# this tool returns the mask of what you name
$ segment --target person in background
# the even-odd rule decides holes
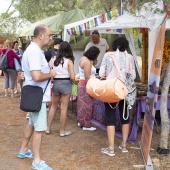
[[[24,86],[27,85],[32,85],[41,87],[44,90],[47,84],[49,79],[56,76],[56,71],[54,70],[50,70],[50,69],[46,60],[43,51],[42,53],[42,48],[46,47],[48,44],[51,38],[51,32],[50,28],[45,25],[42,24],[35,27],[34,32],[34,39],[31,43],[27,48],[23,55],[22,62],[22,68],[24,72],[25,81],[24,82]],[[24,132],[24,134],[20,151],[18,153],[18,157],[22,159],[25,158],[33,158],[32,167],[33,169],[40,170],[52,170],[52,168],[47,165],[44,161],[40,159],[40,149],[42,138],[44,132],[47,128],[47,119],[46,102],[50,100],[50,82],[43,96],[43,99],[41,109],[39,112],[30,112],[29,124],[27,126]],[[32,148],[33,152],[32,152],[28,149],[28,145],[31,138],[32,136]]]
[[[18,45],[18,41],[14,41],[13,44],[13,50],[15,53],[16,54],[19,56],[18,62],[21,66],[21,58],[22,60],[23,53],[21,49],[19,49]],[[14,92],[15,94],[18,93],[17,85],[19,81],[20,87],[20,91],[21,91],[23,84],[23,80],[22,79],[18,79],[18,75],[16,78],[15,84],[15,88]],[[16,70],[18,72],[23,70]]]
[[[92,32],[91,39],[93,40],[87,44],[85,48],[85,52],[86,51],[91,47],[94,46],[100,49],[100,53],[97,59],[98,61],[96,65],[95,64],[96,72],[97,73],[99,73],[100,66],[105,53],[109,50],[109,46],[107,42],[104,38],[100,38],[99,32],[95,30]]]
[[[59,50],[55,59],[51,59],[50,63],[48,64],[55,70],[56,70],[57,75],[54,78],[54,80],[52,90],[52,105],[49,112],[48,119],[48,127],[46,131],[47,134],[50,134],[52,121],[53,121],[56,111],[56,107],[58,106],[58,102],[59,102],[61,98],[61,103],[60,126],[60,137],[62,137],[67,136],[71,134],[71,131],[66,131],[66,124],[68,105],[69,103],[72,90],[72,82],[76,82],[75,78],[74,67],[74,58],[73,53],[71,47],[69,43],[65,41],[64,41],[60,43],[60,45]]]
[[[14,58],[19,59],[18,55],[16,55],[12,49],[12,45],[13,45],[12,41],[7,39],[5,42],[5,47],[6,45],[7,49],[3,49],[2,52],[2,53],[6,53],[6,52],[8,49],[7,56],[8,65],[7,69],[3,71],[4,73],[4,85],[5,93],[5,97],[7,97],[9,93],[8,92],[8,88],[10,88],[11,98],[15,97],[14,96],[14,88],[17,74],[16,73],[16,72],[14,64]]]
[[[134,104],[136,97],[136,88],[134,82],[135,76],[136,78],[135,66],[133,56],[126,52],[129,46],[129,42],[124,37],[120,37],[114,40],[112,45],[113,51],[111,54],[111,52],[106,53],[102,61],[101,67],[99,72],[99,76],[102,78],[106,77],[107,81],[109,79],[115,78],[119,76],[122,76],[124,80],[129,92],[127,98],[126,96],[126,100],[122,100],[118,103],[120,118],[122,125],[122,132],[123,140],[119,147],[122,151],[123,152],[128,152],[126,145],[129,133],[129,125],[128,108]],[[101,149],[102,153],[104,153],[110,156],[115,156],[114,149],[115,128],[116,122],[116,109],[117,103],[104,103],[105,105],[106,122],[107,126],[107,133],[109,146],[107,148],[103,148]],[[119,65],[119,66],[121,73],[121,75],[117,75],[117,70],[114,62],[111,56],[112,53]],[[124,106],[125,103],[125,108]]]
[[[56,56],[60,46],[61,42],[63,42],[63,40],[59,38],[55,38],[57,39],[54,39],[53,46],[53,48],[49,49],[48,50],[44,52],[47,62],[49,62],[50,61],[52,57]]]
[[[91,126],[91,122],[93,109],[93,98],[89,96],[86,92],[86,86],[87,82],[90,78],[95,77],[96,70],[94,66],[93,67],[94,63],[96,63],[98,55],[99,55],[100,51],[98,47],[92,46],[94,47],[90,47],[87,51],[84,52],[84,56],[80,59],[79,64],[79,70],[80,80],[78,85],[78,89],[77,108],[77,116],[78,126],[82,127],[84,129],[82,130],[87,130],[92,131],[96,130],[96,128]]]

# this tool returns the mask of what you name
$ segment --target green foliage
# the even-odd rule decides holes
[[[14,34],[16,31],[16,29],[22,27],[22,24],[26,22],[26,21],[30,21],[32,23],[47,17],[55,15],[64,11],[69,11],[74,9],[79,8],[84,10],[87,17],[90,17],[104,12],[112,9],[113,6],[117,6],[120,5],[121,0],[67,0],[12,0],[10,5],[6,13],[0,14],[1,25],[0,30],[0,35],[2,35],[2,33]],[[144,3],[149,2],[156,2],[156,0],[122,0],[122,1],[124,5],[124,9],[127,10],[132,13],[135,13],[135,10],[140,10],[140,8]],[[169,0],[163,0],[166,5],[167,3],[167,10],[168,8],[169,10],[170,6]],[[15,11],[19,11],[19,15],[18,17],[14,17],[14,15]],[[11,5],[12,6],[16,9],[9,13]],[[158,12],[160,11],[155,11]]]

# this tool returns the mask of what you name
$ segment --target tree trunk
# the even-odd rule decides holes
[[[160,148],[164,149],[168,149],[168,145],[169,129],[170,121],[169,121],[167,109],[167,98],[169,93],[170,79],[170,59],[167,67],[167,70],[166,70],[163,82],[163,85],[161,93],[160,106],[161,123],[161,131],[160,144]]]

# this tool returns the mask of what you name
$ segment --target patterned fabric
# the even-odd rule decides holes
[[[84,85],[80,85],[79,83],[78,87],[78,91],[77,106],[77,121],[80,123],[81,127],[85,127],[90,128],[91,126],[91,122],[93,110],[93,98],[89,96],[86,92],[86,86]]]
[[[118,62],[122,77],[124,78],[127,87],[129,92],[127,97],[126,98],[126,102],[127,100],[128,104],[133,105],[135,101],[136,97],[136,88],[134,82],[135,77],[136,79],[136,74],[134,60],[132,55],[128,54],[130,57],[131,64],[132,70],[132,74],[126,73],[126,64],[127,66],[126,60],[126,56],[125,52],[119,52],[119,57],[118,55],[117,57],[115,52],[115,56]],[[99,73],[100,77],[105,77],[106,75],[106,79],[110,79],[116,77],[118,77],[117,72],[115,72],[115,64],[113,60],[109,55],[109,53],[106,53],[102,61],[102,62]]]

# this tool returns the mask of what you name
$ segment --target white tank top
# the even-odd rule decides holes
[[[83,70],[79,65],[79,70],[80,80],[85,80],[84,72],[84,68]],[[92,65],[90,78],[95,78],[96,68]]]
[[[59,66],[54,66],[53,64],[53,69],[55,70],[57,74],[54,78],[70,78],[70,73],[69,72],[68,65],[69,59],[65,58],[62,59],[64,59],[64,63],[62,67],[62,64],[57,65]]]

